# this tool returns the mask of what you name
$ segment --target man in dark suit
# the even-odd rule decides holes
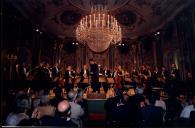
[[[72,67],[70,66],[68,66],[66,70],[64,75],[65,83],[65,88],[68,93],[73,86],[74,72],[73,74]]]
[[[89,77],[89,68],[88,70],[87,65],[83,65],[83,70],[82,68],[80,74],[81,78],[80,82],[83,90],[84,89],[86,88],[88,84],[86,83],[84,83],[84,79],[88,79]]]
[[[156,100],[153,96],[150,96],[148,99],[149,102],[148,105],[142,108],[141,109],[141,120],[144,126],[161,126],[163,121],[163,115],[164,113],[162,108],[161,107],[157,107],[154,105]]]
[[[84,64],[83,69],[82,68],[80,73],[81,79],[81,81],[85,79],[83,78],[88,78],[89,74],[89,71],[86,64],[85,66]]]
[[[111,71],[105,66],[103,70],[102,71],[102,75],[105,76],[106,80],[108,79],[106,78],[111,78],[112,76]],[[108,82],[107,84],[108,80],[107,82],[103,83],[102,84],[105,92],[107,92],[108,88],[110,84]]]
[[[177,69],[175,64],[171,64],[171,68],[170,75],[171,80],[180,80],[180,77],[179,70]]]
[[[41,62],[39,66],[39,67],[36,68],[36,70],[34,70],[35,74],[35,80],[45,80],[45,73],[44,68],[45,62]],[[34,74],[33,71],[32,74]]]
[[[105,66],[103,71],[103,75],[108,78],[111,78],[111,71]]]
[[[59,76],[60,72],[59,73],[58,63],[56,63],[52,69],[52,74],[53,80],[54,78]]]
[[[91,86],[93,90],[93,92],[97,92],[96,91],[100,92],[99,80],[99,76],[98,65],[93,61],[95,60],[91,59],[89,60],[90,64],[90,68],[91,82]]]

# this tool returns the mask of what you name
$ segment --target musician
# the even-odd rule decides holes
[[[170,75],[171,80],[179,80],[180,78],[179,70],[177,69],[175,64],[171,64],[171,68]]]
[[[139,74],[137,69],[135,67],[132,71],[131,76],[132,74],[132,78],[137,78]]]
[[[151,73],[151,77],[150,82],[152,86],[162,87],[161,86],[163,85],[161,76],[160,75],[160,71],[158,67],[156,67],[158,66],[154,67]]]
[[[165,66],[162,66],[161,73],[160,71],[160,76],[165,82],[168,78],[169,80],[169,74]]]
[[[70,90],[73,86],[74,73],[71,66],[69,65],[66,70],[64,76],[65,82],[65,86],[66,92],[69,92]]]
[[[146,81],[150,75],[149,69],[148,71],[147,68],[144,66],[146,65],[142,65],[141,67],[140,74],[142,83]]]
[[[125,84],[130,84],[132,82],[130,77],[130,73],[126,70],[124,70],[124,78]]]
[[[104,78],[105,76],[105,81],[106,82],[102,83],[103,89],[104,87],[104,92],[107,92],[108,91],[108,87],[111,85],[108,83],[108,79],[106,78],[111,78],[112,76],[111,72],[107,67],[106,65],[102,71],[102,74]]]
[[[23,65],[18,65],[17,72],[18,70],[18,79],[21,80],[25,80],[27,75],[27,68],[25,63],[21,64]]]
[[[93,88],[93,92],[97,92],[96,91],[100,92],[99,80],[99,76],[98,65],[93,61],[95,60],[91,59],[89,61],[90,65],[90,69],[91,81],[91,87]]]
[[[59,77],[60,73],[60,71],[58,67],[58,63],[55,63],[54,67],[52,69],[52,75],[53,79],[57,77]]]
[[[84,66],[83,64],[83,69],[81,69],[80,76],[81,76],[81,80],[80,81],[82,89],[85,89],[88,85],[89,84],[85,83],[84,82],[85,79],[89,79],[89,70],[86,64]]]
[[[155,67],[154,70],[153,69],[151,76],[153,77],[151,77],[154,82],[157,82],[160,77],[160,72],[158,67]]]
[[[118,66],[117,75],[123,77],[124,77],[124,71],[121,66],[121,65]]]
[[[52,76],[52,71],[51,73],[50,67],[48,63],[45,63],[44,68],[45,80],[50,80]]]
[[[74,72],[73,70],[74,74],[74,76],[76,79],[79,75],[80,77],[80,68],[77,66],[76,65]]]
[[[186,74],[186,79],[187,81],[191,81],[193,79],[192,76],[192,75],[191,71],[187,71]]]
[[[125,78],[129,78],[130,76],[129,72],[126,70],[124,70],[124,74]]]
[[[155,67],[153,71],[152,76],[156,77],[155,78],[159,77],[160,73],[160,72],[158,67]]]
[[[137,68],[135,67],[134,67],[131,73],[132,78],[132,82],[131,84],[135,89],[137,84],[138,84],[139,80],[139,72]]]
[[[121,66],[122,65],[119,65],[117,71],[116,77],[115,81],[116,79],[117,88],[120,89],[121,89],[124,82],[124,72]]]
[[[86,77],[87,79],[89,75],[89,69],[88,71],[87,65],[83,65],[83,69],[81,69],[80,75],[83,81]]]
[[[34,76],[34,80],[46,80],[46,75],[44,67],[45,63],[46,62],[41,62],[38,67],[36,67],[33,71],[32,69],[31,74],[32,74],[36,75]]]
[[[112,75],[111,72],[107,67],[108,66],[105,66],[103,71],[103,75],[108,78],[111,78]]]
[[[114,78],[118,77],[117,76],[118,67],[116,66],[115,65],[114,70],[112,74],[112,77]]]
[[[153,76],[155,80],[156,85],[160,87],[164,87],[163,88],[168,84],[166,84],[169,78],[169,74],[168,71],[167,71],[165,66],[161,66],[163,67],[161,69],[157,71],[157,69],[154,70],[153,75]]]

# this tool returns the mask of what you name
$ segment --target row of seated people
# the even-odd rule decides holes
[[[135,69],[130,73],[129,73],[123,69],[120,65],[115,67],[114,71],[112,71],[106,67],[103,70],[101,66],[99,68],[99,72],[100,74],[109,79],[103,79],[104,81],[103,82],[99,80],[99,83],[103,83],[104,84],[97,84],[98,88],[102,85],[104,86],[104,90],[107,91],[108,86],[113,83],[115,88],[119,89],[123,88],[124,85],[128,84],[134,86],[134,88],[139,87],[140,91],[141,91],[148,88],[147,85],[154,86],[158,85],[159,86],[165,88],[165,89],[167,93],[171,93],[172,87],[170,82],[174,83],[175,84],[174,82],[180,79],[179,70],[177,69],[175,64],[172,64],[170,68],[172,70],[168,71],[165,67],[162,67],[162,69],[156,68],[152,69],[150,66],[146,66],[144,65],[137,69]],[[56,64],[51,68],[48,63],[43,62],[37,67],[29,72],[27,72],[26,66],[17,66],[17,71],[19,75],[17,76],[24,76],[25,80],[27,76],[27,78],[33,80],[53,80],[60,79],[61,83],[61,86],[65,86],[64,87],[67,92],[71,89],[73,88],[75,83],[82,87],[84,90],[90,83],[90,70],[87,65],[83,65],[83,69],[79,70],[79,68],[77,68],[73,69],[70,65],[65,69],[57,64]],[[192,80],[192,77],[190,72],[188,72],[186,76],[187,80]],[[32,75],[32,79],[28,77]],[[190,85],[192,85],[191,82]]]
[[[157,126],[165,124],[169,126],[177,125],[179,119],[179,123],[184,122],[183,125],[193,125],[193,121],[194,119],[192,114],[195,110],[195,97],[193,93],[192,95],[186,94],[181,94],[177,96],[171,95],[165,100],[161,99],[158,92],[152,93],[147,94],[143,92],[136,91],[135,90],[136,94],[128,94],[130,93],[115,90],[114,95],[109,95],[105,103],[105,108],[107,116],[107,121],[109,125],[125,125],[148,126]],[[83,93],[82,89],[74,90],[70,90],[67,95],[62,96],[62,90],[61,86],[54,86],[55,98],[49,99],[48,91],[40,90],[37,96],[39,98],[34,98],[25,91],[21,91],[15,95],[14,106],[9,106],[12,111],[8,115],[4,124],[10,126],[25,125],[31,125],[54,126],[81,126],[83,121],[85,123],[88,111],[87,104],[87,100],[83,99]]]
[[[142,91],[143,90],[142,88],[146,89],[147,87],[145,86],[147,82],[150,82],[150,85],[155,86],[157,86],[165,88],[168,93],[170,93],[170,86],[165,86],[170,82],[174,83],[175,81],[180,80],[179,70],[176,68],[175,64],[172,64],[169,71],[163,66],[161,69],[157,67],[153,69],[149,66],[144,65],[137,69],[136,68],[130,73],[129,73],[123,69],[120,65],[115,67],[114,71],[112,71],[106,67],[103,70],[101,66],[99,66],[99,73],[100,75],[98,87],[99,89],[102,84],[106,92],[110,84],[114,84],[114,87],[119,89],[123,88],[124,85],[131,85],[135,87],[133,88],[140,87]],[[17,73],[20,74],[25,74],[27,75],[22,75],[26,78],[24,79],[39,80],[51,80],[56,81],[54,80],[60,79],[61,81],[61,86],[65,86],[64,87],[67,92],[74,87],[74,84],[77,84],[84,89],[90,84],[90,70],[87,65],[83,65],[83,69],[76,68],[74,69],[69,65],[64,71],[64,68],[58,66],[60,65],[56,64],[51,68],[47,63],[40,63],[40,65],[34,69],[30,71],[30,75],[25,66],[19,68],[21,73]],[[186,76],[187,80],[192,80],[192,77],[190,72],[188,72]],[[101,81],[101,75],[103,79]],[[32,78],[30,77],[32,74]],[[17,72],[19,72],[18,69]]]
[[[179,97],[174,96],[170,96],[168,99],[164,100],[160,98],[159,93],[156,92],[148,96],[140,95],[129,96],[129,95],[125,93],[122,95],[107,99],[106,103],[105,104],[105,109],[107,113],[107,120],[109,125],[114,126],[195,126],[195,97],[194,95],[189,98],[189,101],[187,101],[186,97],[182,94],[179,95]]]
[[[82,126],[82,120],[85,116],[86,112],[86,103],[83,99],[82,96],[82,92],[81,90],[77,92],[73,91],[69,92],[67,97],[63,97],[62,95],[62,91],[60,88],[56,87],[55,91],[55,97],[51,99],[50,99],[48,94],[47,91],[39,90],[38,93],[38,98],[31,98],[27,93],[23,91],[19,91],[15,96],[15,98],[13,102],[13,106],[11,108],[12,112],[9,113],[5,121],[5,125],[10,126],[55,126],[74,127],[78,127]]]

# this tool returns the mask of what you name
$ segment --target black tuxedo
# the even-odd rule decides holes
[[[52,77],[54,78],[59,76],[59,69],[57,67],[53,67],[52,70]]]
[[[160,74],[161,77],[166,77],[166,79],[169,79],[169,73],[166,69],[165,71],[161,71]]]
[[[174,75],[175,75],[175,77],[171,76],[170,76],[172,80],[179,80],[180,78],[179,70],[175,68],[172,68],[171,70],[171,74]]]
[[[90,75],[94,77],[97,77],[99,74],[99,69],[97,64],[91,64],[90,67]]]
[[[25,67],[21,66],[19,66],[18,69],[18,76],[19,74],[18,79],[23,80],[27,79],[26,78],[26,74]]]
[[[84,69],[82,69],[80,73],[80,76],[83,77],[84,73]],[[86,69],[86,75],[89,76],[89,71],[90,70]]]
[[[98,66],[97,64],[91,64],[90,67],[91,82],[91,85],[93,89],[93,92],[99,91],[97,92],[101,91],[98,89],[100,89],[99,84],[99,73],[98,69],[99,71]]]
[[[84,82],[83,84],[84,78],[85,80],[84,75],[85,72],[83,68],[80,73],[81,79],[80,78],[81,87],[83,90],[89,85],[85,83]],[[90,74],[88,69],[86,69],[86,73],[85,76],[86,74],[85,78],[86,77],[86,76],[89,77],[89,73]]]
[[[74,76],[74,72],[72,71],[70,71],[70,75],[68,70],[66,70],[64,75],[64,79],[65,79],[67,83],[69,80],[69,78],[73,78]]]
[[[103,72],[103,76],[104,75],[109,78],[111,77],[111,73],[110,70],[104,70]]]
[[[73,79],[74,74],[72,70],[69,75],[69,71],[67,70],[66,70],[64,75],[65,83],[65,88],[68,93],[71,88],[73,84],[74,83],[69,83],[69,78]]]

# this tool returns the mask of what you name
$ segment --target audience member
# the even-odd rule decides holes
[[[194,95],[191,99],[192,104],[188,105],[185,107],[183,109],[180,115],[181,118],[185,118],[189,119],[190,117],[190,115],[191,111],[195,111],[195,97]]]
[[[142,122],[144,126],[161,126],[163,122],[163,109],[160,107],[158,107],[154,106],[156,100],[155,99],[152,95],[151,97],[149,97],[147,101],[147,105],[145,107],[141,108]]]
[[[58,86],[57,85],[54,89],[55,97],[54,98],[50,100],[50,105],[51,105],[55,107],[57,107],[58,103],[61,101],[65,100],[63,96],[62,95],[62,89]]]
[[[81,121],[81,117],[84,115],[84,111],[81,106],[77,103],[78,97],[77,98],[78,94],[74,91],[69,91],[68,96],[68,98],[70,102],[69,103],[71,107],[70,110],[71,112],[70,117],[72,120],[74,122],[79,125]]]
[[[6,123],[7,126],[17,126],[20,122],[21,120],[25,119],[29,119],[29,117],[26,113],[29,108],[29,103],[28,99],[23,97],[23,95],[19,97],[18,98],[15,102],[13,109],[14,109],[13,112],[12,112],[7,116]]]
[[[54,106],[50,106],[49,103],[49,97],[47,96],[42,96],[40,102],[41,100],[41,105],[35,108],[35,109],[32,114],[32,118],[36,118],[39,119],[42,117],[47,115],[48,116],[54,116],[55,114],[55,107]]]
[[[54,117],[50,116],[44,116],[40,119],[41,121],[41,125],[44,126],[56,126],[71,127],[77,127],[77,125],[72,122],[70,117],[71,111],[70,112],[71,107],[68,101],[64,100],[58,103],[60,104],[57,105],[57,109],[56,114]]]
[[[173,125],[177,119],[178,119],[180,114],[182,110],[182,107],[178,100],[177,100],[175,95],[173,93],[172,95],[168,95],[168,98],[169,99],[165,100],[166,106],[166,113],[165,117],[166,125]]]

